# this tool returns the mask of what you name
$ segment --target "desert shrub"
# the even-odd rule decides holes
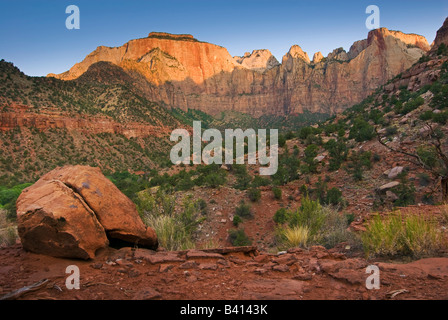
[[[281,200],[282,196],[282,190],[279,188],[274,188],[272,189],[274,197],[274,198],[278,200]]]
[[[438,159],[437,151],[436,151],[434,147],[430,146],[419,146],[417,149],[417,153],[420,158],[425,165],[431,168],[433,168],[437,165]]]
[[[341,165],[347,158],[348,152],[348,148],[345,143],[344,141],[340,140],[341,141],[337,141],[334,139],[330,139],[325,145],[324,147],[329,153],[330,158],[329,163],[329,170],[331,171],[335,171],[339,169]]]
[[[432,179],[431,178],[427,173],[420,173],[419,175],[418,173],[418,178],[420,186],[428,186],[430,183]]]
[[[355,119],[353,124],[350,130],[349,137],[349,139],[354,139],[358,142],[370,141],[375,135],[374,127],[368,124],[365,120],[361,118],[356,118],[358,119]]]
[[[419,115],[420,120],[427,121],[432,119],[433,115],[433,111],[429,110],[426,111]]]
[[[16,203],[17,199],[20,195],[23,190],[31,185],[31,183],[24,183],[26,184],[21,184],[8,188],[9,187],[0,186],[0,208],[3,208],[6,212],[6,218],[9,220],[16,220]]]
[[[300,161],[298,157],[298,149],[294,149],[293,154],[290,154],[286,149],[284,154],[280,155],[278,165],[278,169],[276,173],[272,176],[272,180],[275,185],[284,185],[289,182],[295,180],[299,177],[298,170],[300,166]]]
[[[233,187],[236,189],[241,190],[246,190],[250,186],[252,179],[252,177],[248,174],[247,169],[245,165],[234,165],[233,164],[232,169],[233,172],[236,177],[236,182]]]
[[[394,193],[398,196],[398,198],[394,203],[394,205],[398,207],[402,207],[415,204],[415,186],[411,183],[409,182],[407,178],[406,173],[404,173],[400,175],[400,181],[401,181],[400,185],[399,185],[393,189]]]
[[[397,114],[407,114],[412,111],[424,104],[424,99],[420,96],[410,100],[406,102],[408,103],[403,104],[399,107],[395,107],[397,108],[395,110]]]
[[[372,165],[371,156],[371,152],[357,152],[355,151],[350,154],[349,160],[347,164],[346,171],[350,173],[353,177],[355,181],[362,181],[364,178],[364,168],[371,169]]]
[[[248,246],[252,244],[252,242],[246,234],[244,230],[243,229],[239,229],[235,230],[231,229],[233,230],[229,230],[229,239],[230,243],[234,246]]]
[[[2,209],[0,209],[0,247],[3,246],[9,246],[15,244],[18,235],[17,234],[17,229],[15,225],[9,221],[8,220],[7,215],[7,211]]]
[[[326,197],[326,204],[333,205],[339,205],[343,203],[342,192],[337,188],[335,187],[329,190],[328,191]]]
[[[281,135],[278,135],[278,143],[279,147],[283,148],[284,146],[285,148],[286,142],[286,138],[283,134],[279,134]]]
[[[243,221],[239,215],[234,215],[233,220],[233,222],[232,220],[234,226],[238,227],[239,224],[243,222]]]
[[[415,214],[403,217],[400,212],[389,214],[386,218],[381,218],[378,214],[371,220],[367,226],[366,231],[361,235],[364,251],[367,257],[384,256],[391,257],[399,255],[410,256],[417,258],[424,256],[433,254],[438,250],[446,246],[443,236],[437,228],[436,222],[426,219],[422,216]]]
[[[181,210],[177,213],[175,209],[176,202],[174,196],[159,188],[156,193],[146,192],[140,192],[138,195],[137,207],[144,223],[154,229],[158,238],[160,246],[170,251],[190,249],[195,247],[194,240],[195,235],[198,225],[204,221],[205,217],[202,216],[203,205],[202,201],[193,201],[190,197],[186,197],[183,201]]]
[[[273,218],[274,222],[278,224],[284,224],[289,221],[291,213],[286,209],[284,208],[279,208],[281,209],[277,210]]]
[[[209,187],[214,188],[216,188],[226,183],[226,176],[224,171],[218,171],[220,172],[211,173],[204,177],[204,184]]]
[[[301,171],[304,173],[313,173],[317,172],[318,163],[314,160],[318,154],[319,147],[318,146],[314,144],[309,144],[311,145],[308,145],[304,152],[304,159],[305,164],[301,166]]]
[[[251,185],[253,188],[257,188],[261,186],[268,186],[270,184],[270,180],[267,178],[258,175],[256,176],[255,176],[251,184]]]
[[[350,242],[354,247],[358,246],[358,240],[356,236],[347,229],[349,224],[346,216],[339,214],[338,211],[326,206],[322,206],[318,201],[314,201],[307,198],[303,198],[301,206],[298,210],[292,212],[285,209],[280,209],[274,217],[274,221],[279,225],[277,228],[277,239],[281,246],[288,247],[292,244],[285,236],[285,232],[289,232],[292,238],[296,232],[298,237],[300,232],[304,235],[306,229],[306,242],[301,242],[311,245],[322,245],[328,248],[333,247],[339,243],[344,242]]]
[[[250,205],[245,203],[244,201],[241,201],[238,207],[236,207],[235,212],[235,214],[243,218],[252,218],[253,216]]]
[[[256,202],[260,200],[261,198],[261,191],[258,189],[254,188],[250,188],[247,192],[247,194],[249,198],[252,202]]]
[[[388,137],[395,135],[398,131],[398,128],[395,126],[390,126],[386,128],[385,136],[386,135]]]
[[[309,195],[309,191],[307,186],[306,184],[302,184],[299,189],[299,191],[302,195],[307,196]]]
[[[432,121],[440,124],[445,125],[447,123],[448,119],[448,112],[442,112],[440,113],[433,113],[432,117]]]

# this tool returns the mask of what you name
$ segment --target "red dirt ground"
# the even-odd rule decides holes
[[[16,290],[45,279],[44,283],[35,290],[13,298],[24,300],[168,300],[348,300],[409,299],[448,299],[448,257],[429,258],[404,264],[368,261],[358,257],[349,258],[333,249],[329,251],[322,247],[313,247],[308,250],[297,249],[281,254],[269,254],[257,252],[256,247],[228,248],[200,251],[194,250],[178,252],[153,251],[142,249],[122,248],[118,250],[110,248],[99,254],[95,260],[87,261],[61,259],[30,253],[23,250],[20,244],[5,248],[0,248],[0,296],[4,296]],[[367,290],[366,285],[366,266],[376,264],[380,270],[380,290]],[[68,290],[65,283],[68,276],[65,272],[68,265],[77,265],[80,270],[80,289]]]

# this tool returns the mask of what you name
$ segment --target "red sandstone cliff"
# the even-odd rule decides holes
[[[119,123],[105,116],[83,116],[75,117],[62,113],[58,110],[48,110],[44,112],[30,112],[30,108],[27,106],[13,104],[9,106],[0,113],[0,131],[7,131],[19,127],[32,127],[41,130],[45,130],[55,128],[66,129],[69,131],[76,131],[82,133],[95,134],[104,133],[121,134],[128,138],[145,137],[151,136],[160,137],[165,136],[170,134],[172,128],[168,128],[133,122],[125,123]]]
[[[388,80],[412,66],[430,48],[424,36],[408,35],[382,28],[370,32],[367,39],[356,42],[347,54],[342,48],[336,50],[325,59],[316,55],[316,61],[311,62],[307,54],[298,46],[292,46],[290,51],[283,57],[280,65],[268,50],[258,50],[243,57],[231,57],[225,48],[212,44],[198,41],[189,35],[172,35],[161,33],[151,33],[147,38],[132,40],[118,48],[99,47],[82,61],[63,74],[50,76],[65,80],[77,79],[98,62],[105,61],[110,62],[124,69],[135,81],[135,86],[150,100],[163,102],[170,106],[185,109],[198,109],[213,115],[230,110],[242,112],[258,117],[264,114],[284,115],[291,113],[300,113],[307,109],[312,112],[335,113],[359,102]]]

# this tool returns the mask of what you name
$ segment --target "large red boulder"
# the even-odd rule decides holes
[[[17,202],[18,231],[24,248],[30,251],[60,257],[82,258],[86,259],[95,257],[95,251],[115,241],[152,249],[156,249],[158,245],[157,237],[153,229],[144,225],[137,211],[135,204],[127,197],[109,180],[101,173],[100,169],[86,166],[67,166],[62,168],[58,168],[46,174],[36,183],[23,191]]]

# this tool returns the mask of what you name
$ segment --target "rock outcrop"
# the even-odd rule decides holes
[[[433,50],[437,50],[439,46],[443,43],[448,46],[448,18],[447,18],[444,23],[442,27],[437,31],[437,33],[436,37],[434,41]]]
[[[247,53],[242,57],[235,57],[235,61],[243,67],[252,70],[256,71],[261,72],[272,69],[280,64],[276,58],[272,54],[269,50],[254,50],[251,54]]]
[[[135,205],[132,201],[119,191],[117,187],[100,172],[99,168],[93,168],[85,166],[67,166],[62,168],[58,168],[45,175],[36,183],[22,192],[17,201],[18,232],[24,248],[30,251],[58,257],[89,259],[94,257],[97,250],[106,246],[111,242],[124,243],[154,249],[158,246],[157,237],[153,229],[145,226],[139,216]]]
[[[323,54],[320,52],[316,52],[313,57],[313,61],[312,62],[316,64],[322,61],[324,58]]]
[[[0,131],[8,131],[17,127],[32,127],[39,130],[56,129],[56,128],[76,131],[85,134],[95,134],[106,133],[123,135],[127,138],[146,137],[150,136],[159,137],[169,135],[172,129],[164,126],[163,124],[155,125],[134,122],[122,123],[117,122],[106,116],[80,116],[75,117],[67,113],[62,113],[58,110],[46,110],[43,112],[32,112],[29,106],[10,104],[5,110],[0,113]]]
[[[317,54],[312,64],[307,54],[297,45],[292,46],[280,65],[268,50],[256,50],[241,57],[232,57],[225,48],[216,45],[198,41],[189,35],[172,35],[152,32],[147,38],[132,40],[120,47],[115,48],[99,47],[82,61],[63,74],[50,76],[65,80],[77,79],[98,62],[107,61],[124,69],[134,81],[137,88],[149,100],[162,102],[169,106],[185,109],[198,109],[215,116],[223,111],[235,111],[247,113],[255,117],[268,114],[281,115],[301,113],[305,111],[328,113],[336,113],[363,100],[379,86],[410,67],[430,48],[424,36],[408,35],[383,28],[369,32],[367,39],[355,42],[348,53],[341,48],[334,51],[325,60]]]

